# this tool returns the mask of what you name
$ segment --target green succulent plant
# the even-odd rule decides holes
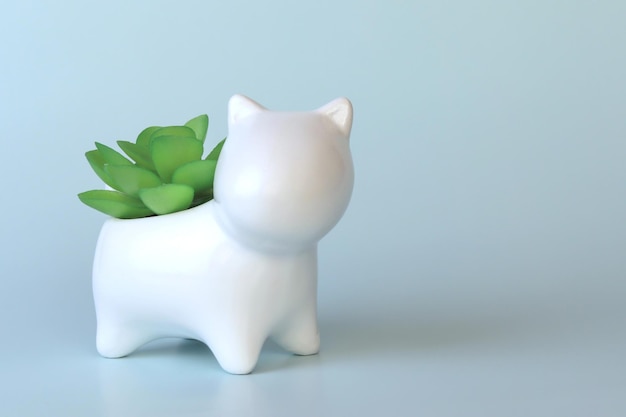
[[[91,190],[78,194],[78,198],[85,204],[104,213],[117,218],[128,219],[167,214],[184,210],[205,203],[213,198],[213,179],[218,158],[225,140],[222,140],[203,160],[204,144],[208,128],[208,115],[201,115],[190,120],[182,126],[148,127],[139,134],[135,142],[117,140],[118,145],[128,157],[105,145],[95,142],[96,149],[86,152],[86,157],[94,172],[113,190]]]

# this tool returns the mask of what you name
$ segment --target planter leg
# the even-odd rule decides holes
[[[272,335],[272,339],[283,348],[297,355],[311,355],[319,353],[320,339],[317,321],[316,306],[302,307],[299,312],[289,318],[283,327]]]
[[[126,356],[133,352],[141,346],[154,339],[153,335],[139,329],[108,322],[103,323],[98,323],[97,330],[96,343],[98,352],[103,356],[109,358],[118,358]]]
[[[228,338],[224,335],[217,335],[212,340],[211,344],[207,343],[205,338],[205,343],[208,345],[221,367],[228,373],[241,375],[251,373],[257,363],[261,349],[265,341],[266,337],[258,335],[247,335],[238,332],[230,334]]]

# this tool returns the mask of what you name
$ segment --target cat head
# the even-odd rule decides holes
[[[218,162],[214,185],[214,194],[220,216],[231,232],[254,244],[269,248],[297,249],[317,242],[338,222],[348,205],[353,187],[353,166],[349,146],[349,138],[352,122],[352,106],[346,98],[339,98],[314,111],[306,112],[277,112],[268,110],[247,97],[236,95],[230,99],[228,113],[229,133]]]

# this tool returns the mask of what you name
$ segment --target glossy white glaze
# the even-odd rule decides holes
[[[98,324],[97,347],[101,355],[112,358],[125,356],[151,340],[166,337],[194,338],[207,344],[225,371],[245,375],[253,370],[264,341],[269,337],[291,352],[303,355],[316,354],[319,348],[316,306],[317,282],[317,242],[339,221],[349,202],[353,185],[353,169],[348,140],[352,123],[352,108],[348,99],[340,98],[313,112],[272,112],[244,96],[236,95],[229,102],[229,134],[218,163],[215,180],[215,199],[196,208],[163,216],[129,220],[109,219],[104,224],[97,245],[93,271],[93,286]]]

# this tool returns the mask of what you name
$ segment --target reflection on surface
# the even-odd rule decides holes
[[[268,341],[253,374],[240,376],[224,373],[206,345],[196,341],[169,339],[151,343],[127,358],[117,359],[92,358],[97,374],[101,414],[105,416],[273,416],[389,415],[389,404],[433,404],[455,408],[456,404],[449,401],[450,387],[471,406],[474,395],[483,395],[502,385],[503,369],[516,377],[505,381],[516,386],[536,383],[536,375],[520,372],[511,356],[528,367],[540,362],[552,363],[561,356],[546,356],[535,347],[559,341],[553,337],[554,326],[542,324],[526,310],[510,309],[496,313],[476,308],[464,310],[464,314],[449,310],[433,313],[406,310],[394,317],[366,313],[322,316],[320,320],[322,347],[320,355],[302,357],[289,354]],[[558,370],[577,369],[565,361]],[[541,345],[528,344],[540,339]],[[535,366],[535,373],[544,370]],[[400,415],[415,415],[409,411]]]
[[[151,343],[126,358],[114,359],[98,358],[98,375],[103,416],[137,415],[206,415],[211,411],[220,416],[239,415],[277,415],[283,398],[297,399],[309,407],[313,406],[319,390],[319,376],[314,367],[317,357],[298,357],[285,352],[269,342],[264,348],[258,365],[253,375],[228,375],[220,367],[208,348],[203,343],[191,340],[168,339]]]
[[[414,397],[415,382],[421,378],[436,378],[435,366],[441,362],[453,372],[454,366],[447,363],[461,351],[481,357],[494,346],[509,346],[524,335],[524,327],[515,314],[486,315],[481,313],[416,316],[408,311],[395,317],[378,317],[374,314],[361,314],[321,317],[322,350],[319,355],[303,357],[291,355],[270,342],[265,345],[256,369],[251,375],[229,375],[222,370],[208,348],[203,343],[191,340],[167,339],[151,343],[128,357],[120,359],[97,358],[101,402],[105,416],[136,415],[164,415],[271,416],[294,415],[294,406],[306,415],[327,415],[339,412],[349,415],[353,410],[342,406],[358,404],[363,411],[384,413],[376,396],[362,396],[361,391],[377,386],[395,398]]]

